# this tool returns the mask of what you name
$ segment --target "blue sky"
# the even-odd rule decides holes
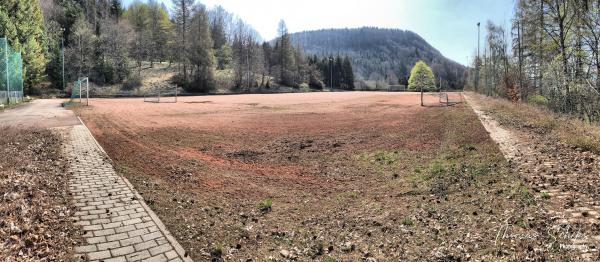
[[[365,26],[374,26],[410,30],[420,35],[433,46],[442,52],[445,56],[463,64],[467,64],[467,56],[472,57],[473,53],[477,46],[477,22],[482,22],[482,39],[485,34],[484,26],[487,20],[509,26],[512,15],[515,0],[362,0],[196,0],[210,7],[220,5],[230,12],[234,13],[250,24],[266,39],[272,39],[276,34],[276,28],[279,20],[283,18],[286,22],[290,32],[327,28],[351,28]],[[158,0],[171,7],[171,0]],[[126,5],[134,0],[123,0]]]

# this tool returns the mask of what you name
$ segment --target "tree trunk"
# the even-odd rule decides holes
[[[538,45],[539,53],[537,59],[538,59],[537,63],[538,79],[538,86],[536,86],[540,91],[540,95],[543,95],[543,75],[542,64],[544,60],[543,59],[543,50],[542,45],[543,47],[544,33],[544,0],[540,0],[540,15],[539,20],[540,18],[539,31],[540,31],[539,36],[539,41]]]

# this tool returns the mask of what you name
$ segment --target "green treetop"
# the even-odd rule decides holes
[[[426,63],[421,60],[419,60],[412,69],[408,83],[408,88],[413,90],[428,89],[434,88],[435,84],[434,75],[432,70]]]

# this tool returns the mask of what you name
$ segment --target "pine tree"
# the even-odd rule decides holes
[[[45,68],[47,61],[45,57],[45,45],[43,44],[44,34],[44,29],[43,18],[39,4],[37,0],[4,0],[0,2],[0,34],[7,37],[9,43],[14,50],[21,52],[23,63],[24,91],[30,94],[33,87],[43,79]]]
[[[206,92],[211,90],[214,85],[214,72],[215,60],[213,46],[213,42],[210,34],[208,17],[203,6],[198,6],[195,11],[190,24],[189,50],[188,53],[190,62],[193,67],[194,75],[194,79],[187,89],[191,91],[200,92]]]
[[[335,59],[333,71],[333,77],[334,77],[333,81],[334,87],[340,88],[344,88],[344,86],[342,86],[343,82],[343,70],[342,59],[339,54],[338,54]]]
[[[119,20],[123,13],[123,10],[121,0],[111,0],[110,11],[111,14],[115,19],[116,24],[120,23],[119,22]]]
[[[195,1],[193,0],[172,0],[174,5],[173,14],[175,22],[177,26],[176,30],[179,37],[177,48],[179,55],[179,61],[183,66],[183,79],[185,83],[188,79],[187,74],[187,53],[188,49],[187,42],[187,34],[189,30],[192,8]]]
[[[294,50],[292,45],[290,36],[286,25],[284,20],[280,20],[278,28],[279,37],[277,41],[278,43],[278,48],[279,64],[280,68],[279,77],[280,84],[291,86],[296,85],[294,78],[294,73],[296,65],[294,54]]]
[[[223,70],[227,68],[231,63],[233,59],[233,52],[231,47],[228,43],[224,43],[218,50],[216,50],[217,67],[219,70]]]
[[[352,65],[348,56],[345,56],[345,57],[343,61],[343,70],[342,68],[343,74],[343,80],[345,87],[345,89],[353,90],[355,88],[354,85],[354,75]]]

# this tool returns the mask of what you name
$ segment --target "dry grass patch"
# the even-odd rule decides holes
[[[491,113],[501,124],[532,131],[540,135],[544,135],[548,138],[554,138],[572,147],[600,154],[600,126],[596,123],[587,123],[576,118],[557,114],[545,108],[537,106],[521,103],[515,103],[502,99],[491,98],[476,94],[471,94],[485,101],[486,108],[487,112]]]

